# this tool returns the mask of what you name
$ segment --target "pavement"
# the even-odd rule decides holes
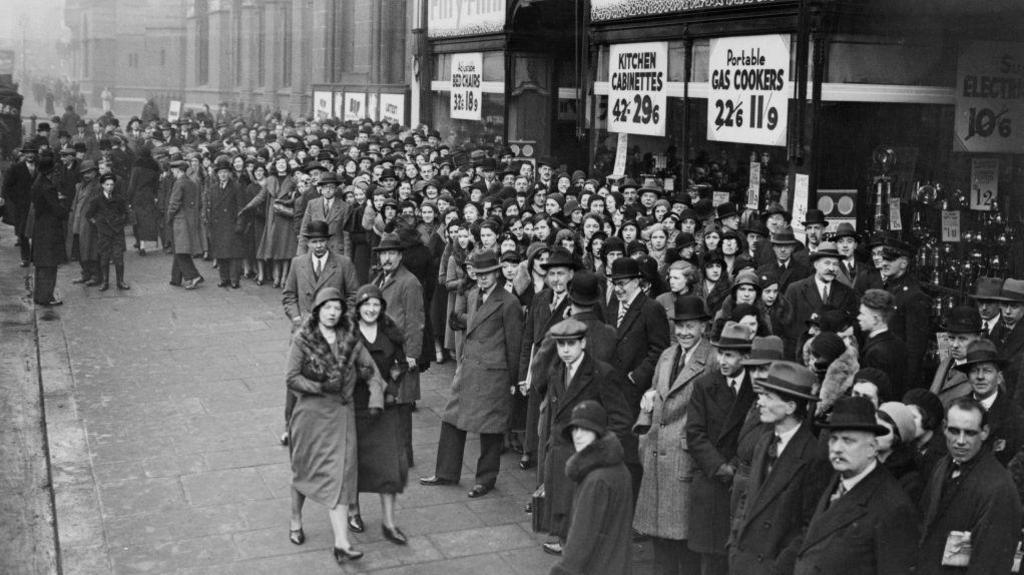
[[[171,258],[161,253],[126,254],[128,291],[106,291],[70,284],[78,274],[77,263],[60,267],[58,287],[64,306],[34,309],[25,289],[28,270],[19,268],[10,227],[0,225],[0,351],[4,360],[0,372],[0,450],[4,463],[0,476],[0,573],[128,574],[133,573],[228,574],[332,573],[525,575],[547,573],[557,559],[541,551],[546,536],[532,533],[524,508],[535,486],[534,473],[518,470],[516,453],[504,454],[495,492],[477,500],[467,499],[479,443],[470,439],[461,486],[421,487],[416,477],[433,474],[441,413],[454,371],[453,363],[432,366],[422,377],[423,397],[414,416],[415,463],[405,492],[398,497],[397,523],[410,538],[408,547],[395,546],[381,537],[379,498],[369,493],[360,497],[367,532],[353,535],[354,545],[367,554],[363,559],[338,567],[331,554],[332,540],[326,509],[308,502],[303,516],[307,543],[295,547],[288,540],[290,470],[286,448],[276,442],[283,427],[284,369],[289,333],[277,290],[245,280],[240,290],[216,288],[217,274],[208,261],[196,260],[206,282],[193,292],[168,285]],[[651,572],[649,545],[634,545],[638,574]]]

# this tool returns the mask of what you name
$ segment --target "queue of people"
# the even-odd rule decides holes
[[[129,289],[124,272],[125,226],[132,225],[139,256],[156,243],[173,255],[170,284],[194,291],[204,281],[193,260],[203,256],[215,263],[222,289],[239,288],[243,279],[280,290],[293,335],[288,361],[284,435],[293,470],[290,541],[302,545],[304,500],[328,506],[338,562],[360,558],[347,533],[364,531],[358,493],[379,493],[385,539],[406,545],[395,507],[413,465],[412,419],[423,373],[432,363],[457,362],[442,419],[437,457],[419,483],[428,487],[459,484],[467,436],[479,435],[480,451],[468,497],[480,499],[495,489],[503,451],[518,453],[518,473],[531,473],[538,489],[526,508],[550,537],[542,549],[560,558],[552,573],[630,573],[633,541],[651,540],[657,573],[1009,573],[1019,546],[1024,478],[1024,326],[1024,280],[982,277],[968,300],[932,326],[930,297],[911,275],[914,242],[888,233],[869,237],[845,223],[829,234],[824,214],[812,208],[802,218],[805,240],[794,236],[790,213],[777,203],[760,212],[706,198],[708,170],[692,170],[681,192],[668,192],[653,181],[598,182],[549,158],[517,163],[502,142],[456,142],[424,127],[411,129],[385,122],[291,121],[205,123],[187,118],[177,123],[129,121],[126,130],[107,125],[95,150],[70,140],[55,151],[47,134],[32,139],[4,178],[5,221],[14,224],[25,265],[35,264],[37,304],[53,306],[57,264],[78,259],[82,284],[108,289],[111,263],[117,289]]]

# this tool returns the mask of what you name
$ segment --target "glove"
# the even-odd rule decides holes
[[[375,419],[381,416],[381,415],[383,411],[381,408],[370,408],[368,411],[370,417]]]

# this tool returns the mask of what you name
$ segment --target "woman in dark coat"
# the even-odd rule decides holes
[[[369,352],[362,344],[353,322],[346,314],[346,304],[337,288],[324,288],[316,294],[310,316],[292,338],[286,373],[287,387],[298,397],[289,422],[290,458],[293,475],[291,520],[289,539],[298,546],[306,540],[302,527],[302,507],[307,497],[328,507],[334,538],[333,552],[336,561],[361,558],[362,553],[353,549],[348,539],[347,508],[356,501],[358,473],[354,396],[357,379],[365,380],[368,391],[367,409],[378,412],[383,409],[385,385]]]
[[[255,280],[256,285],[262,285],[265,277],[265,272],[262,262],[257,261],[257,246],[264,233],[266,213],[262,210],[252,210],[244,213],[242,217],[243,229],[242,247],[244,254],[243,271],[245,276]],[[261,192],[266,174],[266,168],[260,164],[253,168],[251,181],[243,188],[243,204],[248,204]]]
[[[124,282],[124,264],[125,238],[124,228],[127,223],[127,200],[116,191],[117,178],[112,174],[106,174],[100,177],[101,192],[84,216],[95,225],[99,260],[99,273],[101,284],[99,291],[106,291],[109,287],[109,267],[112,262],[115,266],[117,287],[120,290],[126,290],[130,287]]]
[[[144,145],[140,150],[140,156],[131,169],[128,188],[130,202],[135,218],[134,233],[139,255],[144,256],[146,252],[145,242],[156,242],[158,236],[160,215],[157,209],[157,198],[159,186],[160,167],[152,157],[150,148]]]
[[[404,336],[397,324],[386,314],[386,301],[380,288],[372,284],[366,284],[359,289],[355,297],[355,307],[360,341],[369,352],[387,386],[385,393],[385,407],[382,413],[374,413],[368,406],[370,393],[365,381],[357,382],[353,398],[356,412],[356,429],[358,460],[358,492],[363,493],[379,493],[382,507],[382,531],[385,538],[399,545],[407,544],[407,538],[396,525],[394,516],[396,496],[404,491],[408,475],[408,460],[405,456],[404,442],[400,420],[401,412],[395,401],[407,366],[403,344]],[[349,529],[361,533],[364,529],[358,501],[349,507]]]

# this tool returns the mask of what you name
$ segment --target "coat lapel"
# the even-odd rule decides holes
[[[686,362],[680,370],[676,378],[671,382],[670,387],[663,398],[666,398],[698,376],[704,373],[710,355],[711,345],[706,339],[702,339],[691,357],[690,361]]]
[[[503,290],[496,287],[482,305],[478,304],[480,295],[478,290],[473,291],[467,296],[471,298],[475,308],[469,317],[466,333],[467,336],[487,318],[497,312],[500,308],[500,301],[502,294],[507,293]]]
[[[338,273],[338,263],[336,259],[330,255],[330,251],[328,254],[327,259],[323,270],[318,280],[315,280],[317,289],[328,283],[334,274]],[[310,276],[315,277],[312,273],[310,269]]]
[[[573,377],[568,389],[563,389],[558,409],[559,413],[569,406],[573,405],[573,401],[587,385],[592,380],[593,362],[589,354],[585,354],[582,362]],[[560,372],[562,382],[564,382],[566,365],[563,362]]]
[[[722,405],[728,407],[728,414],[718,439],[726,436],[730,433],[738,426],[742,425],[751,404],[754,398],[754,394],[749,372],[745,372],[739,391],[734,400],[730,389],[727,384],[720,386],[723,391],[721,395],[723,401]]]
[[[809,526],[802,548],[806,549],[815,543],[824,539],[833,533],[866,514],[868,510],[867,505],[873,495],[882,473],[886,473],[879,463],[876,468],[856,486],[845,495],[830,505],[828,501],[837,488],[839,477],[837,473],[823,494],[816,513]]]
[[[620,340],[628,333],[631,325],[637,318],[640,314],[642,306],[645,301],[646,296],[642,293],[638,293],[630,306],[627,310],[622,322],[617,329],[617,339]],[[615,308],[615,316],[613,316],[613,321],[617,321],[618,305]]]
[[[784,489],[788,487],[794,475],[805,464],[804,451],[808,443],[814,441],[814,436],[803,423],[777,460],[773,467],[772,472],[765,477],[767,470],[767,448],[763,449],[759,445],[752,463],[751,490],[756,490],[746,516],[745,524],[759,513],[765,506],[776,498]],[[758,443],[771,441],[774,434],[767,434]]]

